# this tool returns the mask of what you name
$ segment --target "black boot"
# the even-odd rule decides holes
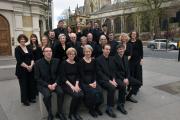
[[[117,110],[124,114],[125,116],[128,112],[125,110],[124,105],[123,103],[122,103],[117,106]]]

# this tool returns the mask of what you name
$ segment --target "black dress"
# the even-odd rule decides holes
[[[82,91],[78,92],[73,92],[73,91],[66,83],[67,79],[72,85],[75,85],[77,80],[78,82],[79,80],[79,75],[78,64],[76,63],[72,64],[68,63],[66,60],[62,62],[61,67],[61,76],[62,80],[63,84],[62,82],[62,87],[65,93],[69,94],[72,98],[70,106],[70,110],[69,114],[71,115],[72,114],[76,114],[77,112],[83,97],[83,93]]]
[[[28,52],[29,53],[25,53],[20,46],[17,46],[15,49],[15,57],[17,62],[16,67],[16,71],[15,75],[16,75],[19,81],[21,97],[21,102],[24,103],[29,101],[35,99],[36,93],[36,86],[35,81],[33,76],[33,72],[29,72],[26,68],[22,67],[21,64],[24,63],[28,65],[31,65],[31,61],[33,60],[33,55],[31,49],[27,48]]]
[[[131,76],[138,80],[142,83],[143,83],[142,74],[142,65],[140,63],[141,59],[143,59],[143,46],[141,41],[139,40],[134,41],[136,42],[131,42],[131,39],[128,43],[130,47],[128,48],[131,53],[130,52],[131,56],[130,54],[131,57],[129,61],[130,73]]]
[[[85,103],[87,107],[91,110],[96,108],[97,107],[103,102],[103,98],[102,91],[99,85],[96,82],[96,88],[91,88],[89,84],[94,83],[96,80],[96,64],[94,59],[89,63],[88,63],[83,59],[81,59],[80,63],[79,61],[80,70],[80,74],[81,78],[80,83],[82,88],[84,92],[85,98]]]

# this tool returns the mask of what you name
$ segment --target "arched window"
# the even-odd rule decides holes
[[[121,19],[122,18],[118,17],[114,19],[114,27],[115,33],[121,33]]]

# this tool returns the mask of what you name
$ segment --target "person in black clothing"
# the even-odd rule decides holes
[[[107,91],[107,104],[106,113],[111,117],[115,118],[116,116],[116,115],[113,111],[113,107],[115,103],[114,97],[115,99],[115,92],[117,88],[119,91],[120,94],[121,92],[124,88],[121,83],[123,83],[120,80],[115,78],[116,77],[114,71],[114,66],[113,59],[110,55],[109,57],[111,47],[109,46],[111,45],[107,44],[103,46],[103,54],[96,59],[97,75],[97,80],[100,85]]]
[[[84,56],[83,49],[86,44],[87,46],[87,37],[83,36],[81,38],[81,44],[79,48],[78,46],[78,52],[77,50],[78,54],[78,58],[79,60],[83,58]]]
[[[96,41],[95,43],[93,39],[93,34],[92,33],[88,33],[87,35],[87,39],[89,46],[90,44],[93,49],[92,56],[94,58],[95,58],[97,50],[96,51],[97,47]],[[99,44],[99,43],[98,42],[98,44]]]
[[[57,114],[59,118],[60,117],[61,120],[66,120],[66,118],[64,114],[62,113],[63,97],[63,92],[60,86],[61,80],[60,82],[59,67],[59,60],[54,58],[52,58],[52,49],[49,47],[45,47],[43,50],[43,52],[44,58],[41,59],[36,62],[35,67],[35,78],[38,82],[38,89],[41,94],[42,92],[43,98],[44,96],[43,100],[45,105],[48,112],[48,120],[53,120],[52,110],[51,105],[51,96],[52,92],[55,92],[57,95],[58,110]]]
[[[119,91],[119,93],[117,109],[124,114],[127,114],[127,111],[124,109],[125,99],[132,102],[137,103],[137,99],[136,101],[132,96],[134,94],[136,95],[139,88],[141,84],[140,81],[137,80],[132,77],[130,77],[128,62],[128,56],[124,55],[125,49],[124,45],[122,44],[121,44],[117,46],[117,53],[114,57],[114,63],[115,73],[116,79],[120,80],[122,88],[123,89]],[[126,98],[126,88],[129,84],[131,87],[131,88]]]
[[[79,54],[79,50],[81,46],[80,42],[78,40],[77,42],[77,37],[75,33],[71,33],[70,36],[70,42],[67,43],[68,46],[71,47],[75,48],[77,52],[77,56],[75,57],[75,61],[76,61],[80,60],[78,58]]]
[[[99,39],[102,34],[103,34],[100,28],[99,27],[98,23],[96,21],[94,24],[93,35],[93,39],[98,45],[99,43]]]
[[[101,35],[99,40],[99,44],[97,46],[96,51],[97,49],[96,53],[96,57],[100,56],[100,54],[101,56],[103,52],[102,49],[104,46],[105,45],[108,43],[107,37],[105,35]]]
[[[121,33],[119,37],[119,39],[122,45],[123,44],[125,48],[125,50],[124,55],[127,56],[128,56],[128,61],[130,58],[132,53],[132,49],[131,44],[128,44],[129,39],[130,39],[127,33]]]
[[[102,27],[102,31],[101,35],[105,35],[107,39],[108,40],[109,40],[108,35],[109,35],[109,31],[107,25],[108,24],[103,24]]]
[[[130,75],[134,78],[138,80],[143,84],[142,76],[142,72],[143,56],[143,46],[142,41],[137,38],[139,37],[137,32],[134,31],[130,33],[130,39],[128,43],[131,47],[128,48],[132,50],[128,50],[133,52],[130,53],[132,54],[131,55],[129,62],[130,70]]]
[[[111,45],[111,49],[110,56],[114,56],[116,53],[116,47],[118,44],[118,43],[114,38],[114,33],[113,32],[109,32],[109,36],[108,34],[109,40],[109,44]]]
[[[81,27],[81,24],[79,23],[77,23],[76,33],[77,37],[77,41],[80,41],[80,39],[83,35]]]
[[[30,43],[27,47],[31,49],[33,54],[34,60],[35,61],[39,60],[42,56],[41,53],[42,55],[41,51],[42,52],[38,42],[37,36],[34,34],[33,33],[30,37]]]
[[[70,116],[68,116],[70,120],[82,120],[82,117],[78,114],[78,110],[83,97],[83,93],[79,85],[79,78],[80,80],[78,64],[76,63],[74,59],[77,54],[76,50],[73,48],[68,48],[68,50],[66,52],[68,57],[67,60],[63,61],[61,65],[61,76],[63,83],[62,82],[62,87],[65,93],[69,94],[72,98],[70,106],[69,115]]]
[[[103,101],[103,96],[102,91],[99,85],[97,84],[96,79],[96,69],[95,58],[94,60],[91,56],[93,49],[90,45],[85,45],[83,50],[84,52],[84,56],[79,63],[80,69],[81,80],[80,82],[83,92],[84,90],[85,98],[85,104],[89,110],[89,112],[93,117],[97,117],[98,115],[102,115],[102,113],[99,109],[99,107]]]
[[[52,49],[53,54],[54,54],[55,47],[58,42],[58,39],[55,38],[55,32],[52,30],[50,30],[48,35],[49,41],[48,40],[49,43],[48,44]],[[55,55],[53,55],[53,56],[54,56]]]
[[[56,58],[60,59],[60,63],[61,62],[67,59],[66,50],[69,48],[66,42],[66,36],[64,34],[60,34],[59,37],[59,42],[56,46],[55,49],[54,58]]]
[[[17,62],[16,67],[16,73],[15,73],[19,81],[21,97],[21,101],[25,106],[29,106],[30,105],[29,102],[35,103],[36,102],[35,100],[36,92],[34,86],[35,88],[35,82],[33,78],[33,74],[32,71],[34,63],[33,55],[31,49],[30,49],[27,47],[26,47],[25,43],[28,42],[28,38],[23,34],[20,34],[17,39],[20,44],[20,45],[15,48],[15,57]]]
[[[82,34],[83,36],[87,36],[88,33],[93,33],[93,31],[92,27],[91,22],[87,22],[86,27],[87,28],[83,29]]]
[[[59,34],[61,34],[61,33],[66,35],[67,38],[67,31],[64,26],[64,21],[63,20],[59,20],[58,25],[56,29],[54,29],[55,34],[55,38],[58,39]]]

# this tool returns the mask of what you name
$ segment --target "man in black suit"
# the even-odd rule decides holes
[[[103,47],[102,52],[103,50],[103,54],[97,58],[96,63],[97,63],[96,67],[97,65],[97,80],[98,82],[102,87],[103,88],[107,91],[107,106],[106,113],[111,117],[115,118],[116,116],[115,112],[114,114],[112,107],[113,108],[115,100],[114,101],[115,96],[115,92],[117,88],[120,92],[122,88],[121,89],[121,84],[120,84],[121,82],[116,79],[115,78],[114,70],[113,59],[111,56],[109,56],[111,48],[109,44],[105,44]]]
[[[58,24],[56,29],[54,29],[55,34],[55,38],[58,39],[59,34],[65,34],[66,36],[67,37],[68,37],[67,30],[64,26],[64,21],[63,20],[59,20]]]
[[[125,50],[125,46],[122,44],[121,44],[117,46],[117,53],[114,57],[114,63],[115,73],[116,79],[121,82],[121,86],[124,86],[122,90],[120,91],[118,100],[118,104],[117,109],[124,114],[127,114],[127,112],[124,108],[125,101],[125,96],[127,101],[130,101],[134,103],[137,103],[137,99],[136,101],[132,96],[133,94],[137,94],[137,92],[139,88],[141,85],[141,83],[136,79],[132,77],[130,77],[128,62],[128,56],[125,56],[124,54]],[[129,85],[131,89],[130,90],[127,96],[127,98],[126,95],[126,87]]]
[[[41,59],[37,61],[37,62],[35,65],[35,78],[37,81],[38,85],[38,89],[42,94],[44,96],[43,100],[45,105],[48,112],[48,120],[53,120],[53,117],[51,107],[51,96],[52,92],[55,92],[57,95],[58,112],[57,114],[60,119],[61,120],[66,120],[66,118],[64,114],[62,113],[63,97],[64,95],[62,90],[60,86],[59,87],[60,82],[59,69],[59,60],[54,58],[52,58],[52,49],[49,47],[45,47],[43,50],[43,52],[44,58]]]

